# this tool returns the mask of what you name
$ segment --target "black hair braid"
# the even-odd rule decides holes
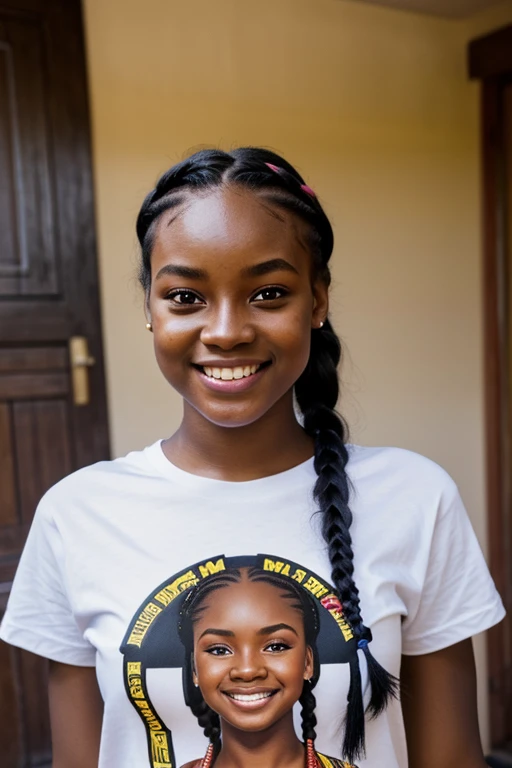
[[[221,746],[221,728],[219,715],[212,710],[207,704],[199,690],[196,695],[189,704],[190,709],[197,719],[200,726],[203,730],[205,736],[214,745],[214,754],[219,753]]]
[[[372,716],[377,716],[387,705],[391,697],[396,696],[398,683],[372,656],[368,644],[371,639],[371,631],[364,626],[360,610],[359,592],[353,578],[354,571],[352,541],[350,531],[353,517],[350,507],[350,484],[346,469],[349,457],[346,445],[346,426],[335,410],[339,392],[337,368],[341,358],[341,345],[328,319],[322,329],[312,331],[310,357],[306,368],[295,387],[297,401],[304,416],[304,429],[316,439],[314,464],[318,477],[314,487],[314,495],[322,515],[322,533],[327,545],[332,571],[332,579],[341,600],[345,617],[350,625],[360,648],[364,651],[367,662],[371,693],[368,709]],[[364,709],[359,661],[356,656],[350,663],[351,674],[343,748],[343,752],[350,762],[364,753]]]
[[[303,742],[305,743],[309,740],[316,741],[316,733],[315,728],[317,724],[317,719],[315,714],[316,700],[313,691],[313,686],[311,681],[305,680],[299,701],[302,707],[301,713]]]

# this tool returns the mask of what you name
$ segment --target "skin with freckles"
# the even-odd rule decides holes
[[[304,768],[304,749],[294,730],[292,708],[301,695],[304,681],[313,675],[313,658],[311,649],[306,645],[303,614],[278,587],[262,582],[251,582],[245,577],[241,582],[219,589],[207,598],[194,625],[194,682],[198,684],[206,702],[221,717],[222,749],[215,762],[215,768],[239,765],[249,768],[259,765]],[[256,694],[267,697],[254,701],[238,701],[233,697]]]
[[[164,377],[184,398],[184,418],[179,430],[163,447],[170,461],[191,472],[210,467],[206,474],[227,479],[225,463],[229,464],[229,479],[246,479],[249,466],[252,478],[272,474],[307,459],[313,452],[312,443],[294,418],[292,388],[308,362],[311,331],[328,315],[327,287],[312,277],[312,260],[304,239],[303,226],[292,214],[274,209],[247,190],[229,186],[187,199],[181,206],[163,215],[158,223],[152,255],[152,284],[147,300],[147,314],[153,328],[155,355]],[[261,366],[256,375],[236,381],[213,381],[204,374],[202,366],[231,367]],[[232,462],[234,443],[239,461]],[[235,477],[238,466],[245,468]],[[212,455],[218,463],[212,466]]]

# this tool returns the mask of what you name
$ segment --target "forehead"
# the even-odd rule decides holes
[[[238,185],[227,185],[211,191],[188,195],[179,206],[163,213],[157,225],[152,257],[160,262],[193,258],[202,260],[220,255],[243,259],[279,253],[294,261],[295,265],[309,265],[309,253],[306,241],[306,226],[297,216],[281,207],[267,201],[261,196]]]
[[[214,591],[208,595],[202,604],[198,624],[214,625],[218,628],[233,629],[235,625],[245,627],[261,627],[284,622],[297,628],[302,627],[304,621],[302,612],[298,607],[298,599],[278,586],[263,582],[252,582],[244,578],[241,582],[232,584]]]

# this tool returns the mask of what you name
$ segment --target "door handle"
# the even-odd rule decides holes
[[[90,399],[89,392],[89,374],[87,369],[95,364],[95,359],[89,353],[87,338],[82,336],[74,336],[69,339],[69,353],[70,357],[73,398],[74,405],[83,406],[88,404]]]

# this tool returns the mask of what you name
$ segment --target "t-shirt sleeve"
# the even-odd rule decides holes
[[[461,641],[481,632],[501,621],[505,614],[502,602],[490,574],[463,503],[455,484],[451,480],[441,498],[427,553],[421,587],[418,592],[418,599],[413,609],[404,620],[402,630],[404,655],[419,655],[437,651]]]
[[[43,498],[36,512],[20,561],[13,584],[6,611],[0,629],[0,638],[9,643],[55,661],[78,666],[95,666],[95,649],[84,637],[76,622],[66,590],[63,565],[64,557],[61,537],[48,502]]]

